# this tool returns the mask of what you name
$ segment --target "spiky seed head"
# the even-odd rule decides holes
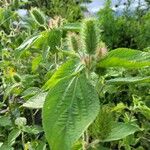
[[[101,42],[97,48],[95,56],[97,61],[98,60],[99,60],[104,57],[107,53],[107,45],[106,47],[105,43]]]
[[[97,48],[95,56],[96,63],[97,62],[106,56],[107,52],[107,46],[104,44],[106,43],[100,42],[98,47]],[[106,70],[107,69],[103,68],[96,66],[95,69],[95,73],[99,75],[105,75],[106,74]]]
[[[81,32],[82,42],[84,50],[87,50],[85,51],[89,54],[94,54],[96,51],[99,38],[97,34],[97,28],[95,22],[95,20],[93,19],[87,19],[83,21],[82,31]]]
[[[32,8],[30,12],[31,15],[35,22],[40,25],[44,25],[46,23],[46,19],[44,15],[40,10],[36,8]]]
[[[77,34],[71,32],[69,33],[68,33],[67,37],[68,35],[67,41],[68,43],[69,49],[74,51],[77,52],[79,51],[79,38]]]
[[[64,21],[64,19],[63,18],[59,16],[55,16],[55,17],[50,19],[48,22],[48,27],[52,29],[55,28],[61,27],[63,25]]]

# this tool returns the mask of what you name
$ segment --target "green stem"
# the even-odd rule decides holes
[[[23,149],[25,149],[25,143],[24,136],[24,132],[22,130],[21,137]]]
[[[85,150],[86,150],[86,146],[85,139],[85,133],[83,133],[82,140],[82,149]]]
[[[55,53],[55,62],[56,70],[58,67],[58,55],[59,54]]]
[[[83,136],[83,142],[82,146],[83,150],[87,150],[88,149],[89,141],[88,130],[86,130],[83,134],[82,138]]]

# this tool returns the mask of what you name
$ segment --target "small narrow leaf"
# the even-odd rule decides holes
[[[17,48],[15,52],[15,56],[18,57],[25,51],[30,47],[31,47],[33,42],[39,38],[39,35],[34,35],[36,36],[33,36],[30,38],[26,40],[24,41],[26,42],[24,42]]]
[[[99,111],[99,99],[97,93],[93,87],[88,81],[85,76],[86,75],[79,75],[77,76],[71,77],[60,80],[49,92],[46,98],[46,100],[44,104],[42,115],[43,115],[43,125],[46,136],[49,144],[52,150],[65,150],[70,150],[72,146],[80,137],[90,124],[93,122],[97,115]]]
[[[146,83],[150,82],[150,76],[148,77],[133,77],[121,78],[111,79],[106,81],[106,83],[111,84],[128,84],[131,83],[129,84],[134,83],[132,84],[137,83]]]
[[[21,130],[20,130],[16,128],[17,129],[13,129],[8,136],[8,144],[12,146],[15,142],[16,138],[21,134]]]
[[[81,24],[79,23],[68,23],[70,24],[66,24],[63,26],[63,30],[67,31],[78,32],[81,30]]]
[[[42,56],[40,55],[36,57],[32,60],[32,71],[34,72],[38,69],[39,65],[42,60]]]
[[[46,19],[43,13],[43,12],[40,11],[40,9],[34,8],[32,8],[30,12],[31,15],[35,22],[39,25],[44,25],[46,23]]]

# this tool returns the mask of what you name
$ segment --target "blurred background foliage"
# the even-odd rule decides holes
[[[116,1],[115,11],[111,4],[111,0],[105,0],[105,6],[96,13],[96,15],[90,14],[90,10],[86,7],[88,2],[89,3],[93,1],[89,0],[35,0],[14,0],[10,1],[8,0],[4,1],[1,1],[0,4],[3,8],[7,6],[7,11],[2,13],[1,11],[1,24],[0,28],[4,28],[4,25],[2,19],[5,20],[5,25],[7,29],[6,33],[9,28],[10,16],[16,17],[15,16],[14,10],[19,10],[21,9],[29,11],[33,7],[39,8],[47,17],[52,18],[56,16],[60,16],[65,19],[69,22],[78,22],[85,17],[93,16],[97,18],[101,31],[101,37],[102,41],[106,43],[109,48],[112,49],[119,47],[124,47],[138,49],[143,49],[150,46],[150,27],[149,29],[150,23],[150,4],[149,0],[145,0],[146,6],[143,7],[143,3],[140,3],[140,1],[134,10],[131,6],[134,0],[129,0],[123,3],[124,7],[120,14],[116,11],[120,4],[120,0]],[[32,22],[30,19],[30,25]],[[22,18],[25,19],[25,16]],[[10,6],[8,10],[9,4]],[[2,7],[1,10],[2,11]],[[4,17],[3,14],[4,13]]]
[[[147,7],[141,8],[140,3],[133,11],[130,5],[133,4],[129,0],[128,3],[124,3],[125,7],[125,8],[120,15],[116,14],[116,13],[111,7],[111,0],[107,0],[103,9],[101,9],[98,13],[98,18],[101,30],[102,30],[102,42],[103,40],[110,49],[111,49],[119,47],[125,47],[137,49],[143,49],[150,46],[150,27],[149,29],[150,23],[150,22],[149,2],[147,0]],[[116,10],[119,5],[116,5]]]

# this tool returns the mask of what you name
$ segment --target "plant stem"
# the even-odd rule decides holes
[[[89,143],[89,141],[88,130],[86,130],[83,135],[83,145],[82,146],[83,150],[87,150]]]
[[[54,58],[55,56],[54,60],[55,58],[55,65],[57,70],[58,66],[58,54],[56,52]]]
[[[25,143],[24,136],[24,132],[22,130],[21,137],[23,149],[25,149]]]
[[[85,150],[86,150],[85,138],[85,134],[83,132],[82,139],[82,149]]]

